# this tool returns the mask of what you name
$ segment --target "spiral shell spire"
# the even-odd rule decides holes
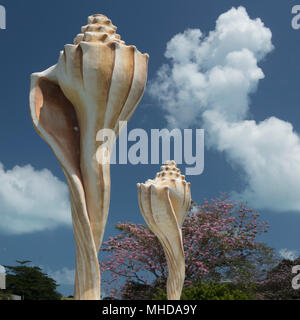
[[[117,27],[112,24],[111,20],[104,15],[100,14],[96,14],[88,17],[88,25],[82,26],[81,31],[74,39],[74,44],[77,45],[82,41],[87,42],[100,42],[109,44],[112,43],[126,44],[121,38],[119,34],[116,34]]]

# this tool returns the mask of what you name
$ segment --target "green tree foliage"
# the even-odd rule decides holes
[[[127,280],[125,284],[121,289],[121,299],[124,300],[128,300],[132,299],[133,296],[135,301],[136,300],[140,300],[151,299],[156,295],[162,295],[162,296],[164,300],[166,295],[164,292],[161,288],[163,288],[167,285],[165,280],[158,280],[151,284],[151,285],[134,281]]]
[[[254,299],[254,295],[249,289],[245,291],[245,288],[240,288],[236,285],[230,282],[226,283],[215,283],[211,282],[209,283],[205,283],[199,282],[199,283],[182,289],[181,300],[250,300]],[[159,287],[156,292],[153,296],[153,300],[166,300],[167,298],[166,292]]]
[[[42,272],[42,269],[36,266],[27,266],[26,264],[31,261],[16,261],[21,265],[13,266],[4,266],[8,272],[6,278],[6,282],[7,288],[6,292],[9,293],[22,296],[24,300],[58,300],[62,297],[56,290],[57,286],[56,282],[46,274]]]
[[[0,300],[12,300],[10,295],[5,292],[1,292],[0,290]]]

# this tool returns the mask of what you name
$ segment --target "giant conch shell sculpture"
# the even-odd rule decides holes
[[[87,299],[96,300],[100,299],[100,275],[98,259],[98,254],[102,241],[108,214],[110,197],[110,156],[113,143],[104,143],[98,133],[108,128],[118,136],[120,129],[119,122],[124,123],[130,119],[143,95],[146,83],[148,55],[140,53],[135,46],[125,44],[116,33],[116,28],[106,16],[99,14],[88,17],[88,25],[82,27],[82,33],[78,34],[73,44],[67,44],[60,53],[58,63],[43,72],[31,74],[30,108],[34,126],[43,139],[50,145],[59,161],[65,174],[68,183],[72,212],[72,217],[76,248],[75,299]]]
[[[144,218],[150,229],[157,237],[161,243],[167,260],[168,267],[167,294],[169,300],[179,300],[183,286],[185,277],[185,261],[181,229],[186,215],[191,203],[190,183],[185,182],[185,178],[177,167],[175,161],[166,161],[154,180],[148,180],[143,184],[137,184],[138,188],[138,198],[140,209]]]

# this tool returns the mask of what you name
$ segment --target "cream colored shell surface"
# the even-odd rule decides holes
[[[44,71],[32,74],[31,79],[30,102],[30,109],[34,127],[43,139],[49,144],[59,161],[66,176],[69,187],[77,255],[76,264],[75,299],[100,299],[100,276],[98,260],[98,251],[101,246],[109,209],[110,193],[110,156],[113,144],[106,144],[98,138],[98,133],[104,129],[112,129],[117,137],[121,128],[119,126],[120,121],[129,121],[140,101],[143,95],[147,78],[147,71],[148,55],[137,50],[135,46],[127,46],[116,32],[116,28],[106,16],[97,14],[89,17],[87,25],[83,26],[80,34],[75,37],[74,44],[66,44],[60,53],[58,63]]]
[[[153,233],[157,236],[163,247],[167,260],[169,273],[167,283],[167,287],[168,299],[173,300],[181,299],[180,298],[185,276],[185,264],[182,235],[181,228],[188,210],[191,202],[190,183],[187,183],[177,167],[175,161],[168,161],[161,167],[161,171],[157,174],[154,180],[148,180],[143,184],[137,184],[138,188],[138,199],[141,211],[146,222]]]

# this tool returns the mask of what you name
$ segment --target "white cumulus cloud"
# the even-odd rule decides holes
[[[270,209],[278,211],[300,211],[300,200],[298,191],[300,178],[300,139],[290,123],[286,122],[274,117],[269,118],[259,123],[252,120],[230,123],[226,122],[220,115],[212,111],[207,111],[204,115],[206,122],[206,127],[209,128],[214,145],[217,150],[226,152],[229,161],[239,165],[244,172],[247,186],[241,194],[233,194],[238,198],[244,199],[257,208],[261,208]]]
[[[244,7],[240,7],[237,9],[233,8],[219,17],[216,23],[216,29],[203,38],[202,32],[198,29],[188,29],[183,33],[176,35],[168,42],[165,56],[170,60],[170,64],[163,65],[158,72],[157,77],[150,85],[150,94],[159,100],[162,106],[167,112],[167,118],[169,125],[183,127],[198,124],[204,111],[213,109],[219,112],[229,121],[239,120],[247,115],[249,100],[249,94],[254,91],[260,79],[264,78],[264,74],[257,64],[263,57],[274,48],[271,41],[272,35],[270,30],[266,28],[260,19],[251,20]]]
[[[300,199],[297,191],[300,179],[300,144],[299,135],[294,131],[291,123],[272,117],[258,123],[253,120],[247,120],[250,102],[250,97],[255,91],[260,80],[264,78],[264,73],[258,64],[269,53],[273,50],[271,30],[264,25],[260,18],[250,19],[244,7],[230,9],[216,20],[216,28],[205,37],[199,29],[188,29],[183,33],[176,35],[168,42],[165,55],[169,62],[160,68],[155,79],[150,86],[150,94],[159,101],[161,106],[166,112],[166,119],[170,127],[179,127],[184,128],[196,125],[204,127],[208,136],[208,146],[225,153],[229,161],[244,172],[246,187],[241,194],[232,193],[237,197],[247,200],[255,208],[263,208],[278,211],[300,211]]]
[[[297,259],[297,251],[293,250],[290,250],[286,248],[279,250],[279,254],[281,258],[293,261]]]
[[[40,170],[36,170],[30,165],[22,167],[16,166],[10,170],[5,170],[4,166],[0,162],[0,232],[10,234],[21,234],[41,231],[54,228],[58,226],[71,226],[71,215],[68,196],[68,189],[65,183],[61,181],[56,177],[47,169]]]
[[[47,273],[49,276],[57,282],[57,284],[62,285],[72,285],[74,284],[75,276],[75,269],[70,269],[66,267],[65,267],[60,270],[53,271],[49,270]]]

